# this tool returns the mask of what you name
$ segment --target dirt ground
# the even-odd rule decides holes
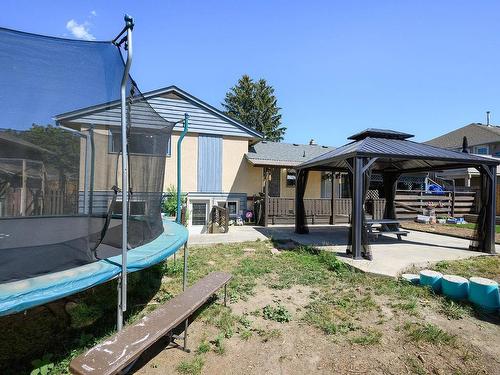
[[[188,375],[211,374],[438,374],[500,374],[500,314],[483,314],[468,303],[451,301],[427,289],[394,279],[365,274],[350,268],[332,253],[289,242],[256,241],[236,244],[190,247],[188,280],[190,285],[212,272],[221,271],[232,273],[233,277],[228,286],[228,307],[223,306],[221,296],[201,309],[190,321],[188,345],[192,352],[187,353],[162,339],[142,355],[131,371],[137,374],[173,374]],[[68,311],[64,301],[0,319],[1,342],[0,347],[0,374],[26,374],[40,369],[40,359],[51,366],[47,375],[69,374],[69,361],[114,333],[116,284],[108,283],[73,297],[71,304],[79,307]],[[130,283],[128,325],[182,292],[182,258],[130,275]],[[500,280],[500,256],[483,256],[464,260],[440,262],[431,267],[439,271],[469,277],[474,275]]]
[[[456,225],[432,224],[426,224],[409,221],[401,221],[401,227],[407,229],[415,230],[432,233],[452,235],[457,237],[470,239],[473,238],[474,230],[469,228],[463,227],[460,225]],[[500,233],[496,233],[496,242],[500,244]]]
[[[248,316],[253,328],[252,336],[246,340],[236,335],[226,340],[223,355],[210,351],[203,356],[202,374],[424,374],[500,374],[500,331],[498,325],[470,317],[451,321],[438,314],[429,306],[421,306],[422,311],[409,320],[416,323],[429,322],[442,328],[459,339],[453,346],[412,342],[403,331],[403,325],[408,323],[408,316],[394,309],[387,297],[381,296],[375,298],[378,308],[373,312],[363,313],[356,318],[367,331],[375,327],[381,334],[380,343],[352,343],[358,333],[354,332],[345,335],[328,335],[301,320],[307,305],[314,300],[315,288],[298,286],[283,290],[270,289],[259,283],[253,296],[246,301],[240,301],[229,306],[233,313]],[[181,362],[193,361],[198,355],[193,352],[189,354],[171,346],[157,355],[142,362],[136,370],[137,374],[157,374],[176,373]],[[281,303],[292,314],[292,320],[287,323],[273,322],[251,314],[271,303]],[[205,340],[210,340],[217,335],[217,329],[199,319],[191,326],[189,336],[190,348],[195,349]],[[184,372],[196,374],[198,369]]]

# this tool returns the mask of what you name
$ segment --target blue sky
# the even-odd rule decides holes
[[[485,122],[485,111],[492,111],[492,122],[500,124],[500,2],[493,1],[264,1],[44,1],[3,0],[0,15],[0,26],[55,36],[112,39],[123,25],[123,13],[130,13],[135,19],[135,57],[132,73],[142,90],[146,91],[174,84],[219,108],[227,90],[245,73],[255,78],[264,78],[274,86],[283,115],[283,124],[288,128],[285,141],[304,143],[313,138],[321,144],[338,146],[345,142],[346,137],[368,127],[390,128],[415,134],[417,140],[426,140],[471,122]]]

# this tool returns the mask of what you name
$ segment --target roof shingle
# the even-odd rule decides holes
[[[500,142],[500,126],[492,126],[476,123],[472,123],[465,126],[425,142],[426,144],[438,147],[454,149],[462,149],[463,136],[467,136],[468,146],[473,146],[498,142]]]

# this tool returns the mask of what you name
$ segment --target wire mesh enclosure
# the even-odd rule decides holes
[[[2,88],[0,106],[0,282],[10,282],[73,268],[121,253],[122,243],[122,160],[124,152],[128,153],[129,211],[125,213],[128,218],[128,249],[150,242],[163,232],[160,209],[166,156],[170,145],[170,136],[174,124],[165,120],[154,111],[131,78],[128,79],[126,109],[128,150],[122,150],[120,119],[120,85],[125,69],[120,46],[110,42],[88,42],[55,38],[0,29],[0,58]]]

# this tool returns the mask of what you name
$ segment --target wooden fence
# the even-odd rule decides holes
[[[39,190],[33,190],[18,188],[11,188],[6,191],[0,199],[0,216],[27,216],[50,215],[59,215],[71,213],[76,213],[77,205],[76,198],[72,195],[67,195],[64,191],[58,190],[46,190],[43,197]]]
[[[412,219],[418,214],[423,214],[425,210],[429,208],[435,211],[437,215],[460,217],[474,212],[476,192],[445,192],[441,195],[428,194],[423,191],[414,190],[412,191],[397,191],[396,198],[396,213],[398,218],[405,219]]]
[[[438,215],[444,215],[460,217],[474,212],[475,202],[475,192],[446,192],[442,195],[433,195],[420,191],[398,191],[396,197],[396,214],[399,219],[414,219],[417,214],[424,214],[427,208],[432,207]],[[331,199],[316,198],[310,199],[305,198],[304,203],[307,222],[311,224],[326,224],[347,221],[351,213],[351,198],[335,198],[333,208]],[[295,198],[270,197],[267,205],[269,224],[293,224],[295,219]],[[375,219],[382,219],[385,207],[385,199],[368,199],[365,206],[368,214]]]

